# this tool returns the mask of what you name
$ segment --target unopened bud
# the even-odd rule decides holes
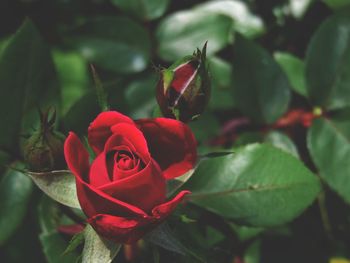
[[[26,142],[24,146],[24,157],[28,165],[30,170],[37,172],[51,171],[52,170],[63,169],[65,166],[65,161],[64,157],[63,148],[65,137],[64,135],[54,130],[54,125],[56,117],[55,110],[51,115],[51,117],[49,117],[51,110],[44,113],[40,112],[40,116],[41,124],[39,130],[35,131],[32,135]]]
[[[199,116],[204,110],[209,100],[210,92],[210,83],[206,59],[206,43],[201,51],[198,49],[192,56],[188,56],[176,62],[167,69],[162,70],[160,79],[157,86],[157,100],[162,112],[165,117],[177,119],[187,123]]]

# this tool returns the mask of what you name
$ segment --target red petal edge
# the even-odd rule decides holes
[[[99,114],[95,119],[90,125],[88,129],[88,140],[91,147],[97,155],[103,151],[105,143],[110,136],[111,136],[112,132],[110,128],[114,125],[120,123],[126,123],[134,125],[133,120],[126,116],[118,112],[114,111],[107,111]]]
[[[126,218],[104,214],[99,214],[93,217],[88,219],[88,223],[95,229],[97,233],[110,240],[114,241],[118,243],[125,243],[130,244],[135,242],[141,238],[146,234],[154,229],[158,225],[162,223],[166,218],[176,207],[183,199],[185,195],[191,193],[188,191],[181,191],[175,198],[168,202],[158,206],[152,210],[153,215],[146,218]]]
[[[165,179],[171,179],[182,175],[194,167],[197,159],[196,145],[197,145],[194,135],[188,126],[180,121],[164,118],[156,118],[154,119],[141,119],[136,121],[136,123],[146,138],[152,158],[157,161],[164,173]]]

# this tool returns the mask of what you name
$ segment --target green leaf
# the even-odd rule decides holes
[[[217,57],[213,57],[209,59],[209,68],[211,79],[211,83],[212,85],[210,98],[209,105],[210,108],[216,110],[225,110],[234,108],[235,105],[231,90],[233,85],[232,72],[232,66],[227,62]]]
[[[236,104],[242,112],[256,122],[265,123],[273,123],[287,110],[290,99],[290,88],[288,80],[281,68],[273,59],[268,52],[256,44],[240,36],[237,36],[234,46],[233,68],[234,86],[234,97],[236,100]]]
[[[140,18],[141,19],[146,20],[150,20],[155,19],[163,15],[165,12],[169,4],[169,0],[112,0],[113,5],[114,4],[125,12]]]
[[[56,202],[51,199],[44,194],[38,206],[38,216],[40,224],[41,229],[41,233],[39,236],[43,250],[46,260],[50,263],[56,263],[61,262],[74,263],[78,261],[79,255],[74,251],[70,251],[70,254],[66,253],[67,242],[61,234],[57,232],[57,227],[60,225],[62,217],[62,213],[58,207]]]
[[[20,172],[9,169],[1,180],[0,183],[0,245],[4,244],[7,240],[16,230],[18,228],[25,218],[26,213],[28,204],[33,190],[33,186],[31,180],[26,176]]]
[[[56,171],[46,172],[39,173],[31,172],[26,172],[33,180],[38,187],[46,194],[56,201],[67,206],[75,208],[81,208],[77,197],[75,179],[73,175],[69,171],[61,170]]]
[[[90,263],[95,262],[108,263],[112,261],[118,253],[120,249],[121,245],[115,243],[104,239],[100,237],[90,225],[87,225],[84,231],[85,242],[82,257],[82,263]]]
[[[65,52],[58,50],[54,50],[53,57],[61,86],[62,102],[62,111],[63,115],[68,111],[70,107],[86,93],[88,87],[90,86],[88,69],[84,59],[76,52]]]
[[[306,78],[309,97],[315,106],[321,106],[330,109],[339,109],[350,105],[350,91],[349,87],[350,83],[350,12],[346,11],[335,15],[324,21],[313,36],[308,47],[306,57]]]
[[[132,20],[126,17],[99,17],[97,18],[92,18],[76,29],[75,29],[67,40],[68,43],[76,48],[89,62],[108,70],[121,73],[128,73],[139,72],[145,69],[148,65],[150,54],[150,40],[148,35],[144,29],[138,24]]]
[[[6,124],[6,128],[0,130],[0,147],[12,152],[18,147],[19,135],[22,127],[28,128],[32,128],[34,123],[33,119],[37,118],[37,106],[39,105],[43,107],[53,103],[59,97],[53,64],[49,50],[36,28],[30,20],[26,20],[13,37],[8,42],[1,53],[0,62],[0,122]]]
[[[318,169],[320,177],[347,202],[350,203],[350,165],[349,161],[350,155],[350,129],[349,112],[348,110],[344,116],[339,114],[330,119],[321,118],[314,121],[312,126],[308,132],[307,143],[310,152],[313,160]]]
[[[168,61],[172,61],[193,53],[196,47],[202,47],[208,40],[208,45],[207,54],[210,55],[225,47],[228,43],[232,42],[232,33],[233,23],[231,19],[224,15],[212,13],[206,13],[189,10],[175,13],[161,21],[156,32],[156,36],[158,43],[158,53],[161,58]]]
[[[323,0],[323,2],[327,4],[327,5],[333,9],[340,9],[345,7],[349,5],[350,5],[350,0]]]
[[[153,231],[146,235],[145,239],[150,242],[167,250],[175,252],[182,255],[186,255],[187,254],[187,250],[181,243],[174,235],[168,225],[169,224],[163,223],[153,230]]]
[[[83,243],[84,239],[84,232],[80,232],[80,233],[75,234],[70,241],[68,247],[65,249],[64,254],[72,253],[79,245]]]
[[[255,238],[259,235],[265,231],[265,229],[260,227],[253,227],[243,226],[231,223],[230,222],[230,226],[234,231],[236,235],[236,236],[240,242],[244,242],[252,239]]]
[[[191,129],[194,134],[197,141],[201,142],[209,139],[216,136],[219,132],[220,128],[220,124],[219,122],[213,114],[208,111],[195,120],[189,123],[189,125]]]
[[[75,253],[71,254],[64,254],[65,246],[66,248],[66,243],[65,241],[59,233],[55,232],[52,232],[48,233],[42,233],[39,237],[43,247],[43,251],[45,255],[48,262],[51,263],[58,263],[62,262],[69,263],[76,263],[79,256]]]
[[[156,74],[149,74],[149,73],[134,79],[127,85],[125,92],[125,99],[131,111],[130,116],[134,119],[147,118],[152,117],[152,114],[155,107],[157,105],[155,97],[155,89],[159,76]]]
[[[252,144],[240,149],[235,153],[202,161],[192,177],[184,187],[192,192],[190,200],[196,204],[222,216],[234,219],[238,222],[248,225],[262,227],[281,225],[295,218],[313,202],[320,190],[320,184],[318,178],[311,173],[300,161],[291,155],[271,146],[262,144]]]
[[[199,5],[195,7],[195,10],[204,13],[213,13],[222,14],[232,18],[235,24],[234,30],[249,38],[258,36],[262,34],[265,30],[263,20],[259,17],[251,13],[248,8],[247,4],[241,1],[233,0],[223,0],[219,1],[209,1],[205,3]]]
[[[256,240],[248,246],[244,253],[244,258],[243,256],[244,263],[260,263],[261,261],[261,254],[262,254],[261,250],[262,245],[260,240]]]
[[[305,97],[307,96],[306,80],[305,75],[305,65],[303,61],[295,56],[289,53],[283,52],[275,52],[274,57],[277,62],[282,68],[286,74],[291,85],[291,88],[297,93]]]
[[[297,149],[295,144],[294,143],[287,135],[277,131],[271,131],[265,136],[264,140],[266,143],[270,143],[274,146],[289,153],[298,158],[299,158],[298,150]]]

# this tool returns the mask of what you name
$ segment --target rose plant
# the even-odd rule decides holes
[[[170,200],[166,202],[166,180],[178,177],[194,167],[196,160],[196,141],[190,129],[183,123],[175,120],[163,118],[145,119],[134,121],[122,114],[115,111],[107,111],[98,115],[88,128],[88,141],[96,156],[90,166],[88,152],[75,134],[70,133],[65,143],[64,150],[66,160],[69,168],[75,176],[79,201],[84,212],[88,218],[88,222],[99,234],[108,239],[121,243],[133,243],[163,221],[170,214],[189,192],[184,190]]]
[[[128,263],[132,262],[177,263],[262,263],[347,262],[350,258],[350,36],[349,0],[295,1],[245,1],[241,0],[201,1],[137,0],[84,1],[64,0],[48,4],[44,1],[2,1],[0,37],[0,124],[0,216],[0,262],[39,262]]]

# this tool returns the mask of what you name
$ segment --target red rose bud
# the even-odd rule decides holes
[[[206,43],[201,51],[198,49],[192,56],[188,56],[176,62],[167,69],[162,70],[160,79],[157,86],[157,100],[162,112],[165,117],[177,119],[187,123],[199,116],[204,110],[209,100],[210,90],[210,83],[206,59]]]
[[[51,115],[51,117],[49,117],[51,111],[50,109],[44,113],[40,112],[40,117],[41,123],[40,127],[26,142],[24,148],[24,157],[28,165],[30,170],[38,172],[42,172],[47,171],[61,169],[65,168],[65,163],[63,147],[64,146],[65,136],[62,134],[54,130],[54,125],[56,117],[55,110]]]
[[[71,132],[66,140],[64,149],[67,165],[74,175],[76,180],[78,198],[82,209],[87,217],[87,221],[99,235],[116,242],[132,244],[165,220],[190,191],[182,190],[174,197],[167,200],[166,195],[166,181],[182,175],[194,167],[196,160],[196,141],[189,127],[180,121],[164,118],[133,120],[126,116],[114,111],[107,111],[98,115],[88,128],[88,138],[89,144],[96,155],[95,159],[90,163],[89,153],[75,134]]]

